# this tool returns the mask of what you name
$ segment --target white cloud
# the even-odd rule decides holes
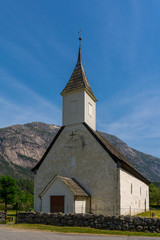
[[[1,104],[0,113],[0,127],[3,127],[9,125],[16,124],[20,124],[35,121],[39,121],[57,124],[61,124],[61,110],[55,105],[51,103],[26,86],[18,81],[18,80],[9,75],[4,69],[0,69],[0,81],[5,81],[5,82],[9,87],[11,92],[15,91],[14,92],[13,96],[7,92],[5,97],[4,94],[1,94],[0,99],[0,106]],[[16,99],[19,98],[19,100]]]
[[[125,93],[123,95],[115,97],[106,103],[100,105],[100,110],[99,114],[102,119],[98,118],[98,128],[101,130],[109,133],[115,135],[126,142],[132,147],[137,148],[146,152],[148,152],[147,142],[155,141],[157,146],[156,150],[154,145],[153,147],[154,151],[150,150],[151,153],[158,156],[160,152],[157,142],[158,140],[160,143],[160,94],[159,96],[160,89],[155,89],[145,90],[139,91],[133,95],[129,95]],[[105,120],[101,117],[106,115]],[[106,105],[106,108],[102,107]],[[144,147],[146,142],[146,148]]]

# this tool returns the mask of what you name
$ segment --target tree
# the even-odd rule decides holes
[[[17,195],[16,197],[16,201],[14,205],[13,204],[13,209],[18,210],[23,210],[28,211],[32,209],[33,207],[33,203],[34,197],[33,195],[29,193],[25,193],[23,190],[19,190]]]
[[[5,212],[7,212],[7,205],[9,204],[13,204],[16,199],[17,192],[18,188],[17,187],[16,180],[9,176],[2,176],[0,179],[0,196],[1,200],[5,203]]]
[[[160,189],[154,185],[152,184],[151,183],[149,187],[150,193],[150,204],[159,204],[160,202]]]

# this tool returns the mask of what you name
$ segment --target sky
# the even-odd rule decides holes
[[[62,98],[60,94],[68,81],[76,64],[79,44],[78,39],[78,31],[82,29],[82,60],[84,68],[94,94],[98,100],[97,105],[97,129],[116,136],[127,143],[130,147],[155,156],[160,157],[160,30],[159,26],[160,20],[160,0],[66,0],[0,0],[0,128],[18,124],[24,124],[30,122],[41,122],[62,125]]]

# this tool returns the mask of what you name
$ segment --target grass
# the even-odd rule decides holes
[[[7,210],[7,216],[16,216],[16,210]]]
[[[152,213],[156,214],[155,215],[154,217],[156,218],[160,218],[160,210],[149,210],[151,211],[144,212],[137,215],[138,216],[142,217],[146,217],[151,218],[152,217]]]
[[[118,235],[135,236],[141,236],[160,237],[160,233],[150,233],[138,232],[120,231],[104,230],[91,228],[81,227],[64,227],[47,225],[35,224],[15,224],[8,226],[12,228],[25,229],[47,231],[53,232],[68,233],[72,233],[89,234],[99,234],[114,235]]]

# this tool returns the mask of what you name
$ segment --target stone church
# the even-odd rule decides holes
[[[32,170],[35,174],[34,187],[34,211],[51,212],[78,213],[89,213],[115,215],[133,215],[145,211],[149,209],[149,181],[139,173],[127,159],[96,130],[96,99],[88,81],[81,59],[81,46],[79,46],[78,60],[71,76],[67,84],[61,93],[63,100],[63,125],[38,163]]]

